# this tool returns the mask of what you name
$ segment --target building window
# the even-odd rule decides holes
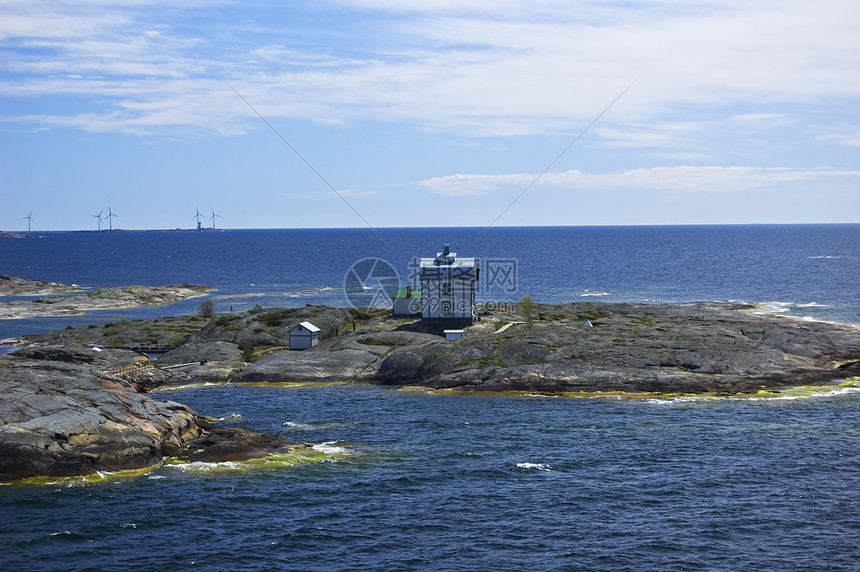
[[[448,282],[444,282],[442,285],[442,294],[446,295],[450,295],[451,293],[451,284]]]

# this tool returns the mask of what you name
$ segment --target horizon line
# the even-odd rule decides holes
[[[502,229],[551,228],[649,227],[740,226],[789,226],[860,225],[860,221],[848,222],[850,221],[832,222],[719,222],[697,223],[630,223],[608,224],[575,224],[567,225],[561,224],[539,225],[499,225],[492,227]],[[214,228],[210,227],[196,228],[120,228],[96,230],[88,229],[53,229],[22,231],[0,229],[0,235],[36,235],[40,233],[51,233],[80,232],[89,233],[136,232],[193,232],[230,231],[271,230],[370,230],[363,226],[339,226],[337,227],[244,227],[238,228],[228,227]],[[479,225],[472,226],[378,226],[374,228],[391,230],[426,229],[479,229],[484,227]]]

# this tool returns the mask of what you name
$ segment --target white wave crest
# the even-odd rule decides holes
[[[748,399],[752,401],[771,401],[776,400],[791,401],[809,399],[829,398],[853,394],[860,393],[860,387],[841,387],[828,391],[824,391],[801,395],[795,395],[789,394],[770,397],[753,397]]]
[[[809,399],[829,398],[860,393],[860,387],[849,386],[845,387],[841,386],[826,390],[814,391],[810,393],[794,393],[790,390],[784,390],[783,394],[768,395],[759,397],[755,396],[722,396],[718,397],[712,396],[689,396],[669,398],[658,398],[643,400],[644,404],[666,406],[691,403],[735,400],[768,402],[773,401],[791,401]],[[797,391],[803,391],[800,387]]]
[[[346,448],[341,446],[338,446],[336,441],[331,441],[313,445],[312,449],[328,454],[345,454],[348,452]]]
[[[216,470],[233,469],[237,469],[242,468],[236,463],[231,461],[219,462],[209,462],[193,461],[195,462],[176,464],[166,465],[166,468],[177,470],[181,472],[203,472],[203,473]]]
[[[516,466],[519,469],[526,471],[532,470],[545,471],[552,471],[552,467],[548,464],[522,462],[524,463],[517,463]]]

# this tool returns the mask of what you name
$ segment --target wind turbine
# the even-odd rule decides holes
[[[199,208],[195,206],[196,210],[196,215],[191,218],[197,220],[197,228],[200,229],[201,227],[200,219],[202,215],[199,212]]]
[[[27,216],[21,218],[28,220],[28,234],[31,230],[31,222],[33,221],[32,216],[32,209]]]
[[[112,212],[110,205],[109,208],[109,214],[104,218],[107,218],[109,223],[109,230],[112,230],[112,220],[110,220],[114,217],[118,217],[119,216],[113,213]]]
[[[93,217],[96,217],[98,220],[98,229],[100,232],[100,225],[102,221],[102,219],[103,209],[97,214],[90,215]]]
[[[212,215],[210,218],[210,219],[212,223],[212,228],[214,231],[215,227],[215,218],[218,217],[220,218],[221,215],[216,214],[213,208],[212,211]]]

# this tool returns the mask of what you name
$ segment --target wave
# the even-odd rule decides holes
[[[801,302],[772,301],[755,303],[756,308],[752,313],[761,314],[782,314],[790,312],[797,308],[828,308],[832,306],[812,301],[814,302],[799,303]]]
[[[809,399],[816,399],[837,397],[860,393],[860,387],[850,387],[844,387],[834,388],[828,391],[814,391],[810,393],[800,393],[792,394],[790,390],[785,391],[783,395],[778,395],[771,397],[751,397],[747,400],[754,401],[765,401],[776,400],[791,401]],[[805,389],[809,390],[809,388],[798,388],[798,390]]]
[[[237,461],[184,461],[172,458],[166,461],[162,468],[164,470],[190,474],[206,474],[243,473],[250,471],[285,468],[304,463],[325,462],[348,456],[350,452],[346,447],[337,445],[336,441],[313,445],[306,443],[300,446],[296,446],[285,452],[274,453],[260,457]]]
[[[193,461],[195,462],[170,464],[165,467],[182,472],[203,473],[238,470],[244,468],[239,464],[233,461],[215,462],[209,462]]]
[[[315,428],[311,424],[307,423],[301,423],[286,421],[282,425],[291,429],[298,430],[312,430]]]
[[[326,287],[310,287],[306,288],[303,288],[296,290],[284,292],[283,295],[289,298],[298,298],[316,296],[330,292],[340,290],[340,288]],[[277,293],[273,293],[272,296],[277,296]]]
[[[611,294],[607,292],[591,292],[590,290],[586,289],[582,293],[578,294],[578,296],[583,297],[595,297],[610,296]]]
[[[522,462],[524,463],[517,463],[516,466],[519,469],[523,471],[532,471],[532,470],[549,472],[553,470],[550,464]]]
[[[842,386],[830,387],[805,386],[780,391],[780,393],[771,393],[763,390],[760,395],[719,396],[688,396],[668,398],[656,398],[644,400],[643,403],[654,405],[667,406],[683,404],[723,401],[792,401],[810,399],[817,399],[838,397],[856,394],[860,394],[860,387],[852,385],[840,385]]]
[[[312,449],[326,454],[335,455],[344,455],[348,453],[348,449],[342,446],[337,445],[338,441],[331,441],[313,445]]]

